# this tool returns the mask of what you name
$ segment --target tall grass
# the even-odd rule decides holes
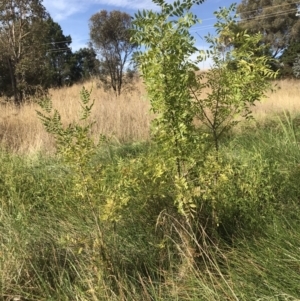
[[[98,88],[96,82],[90,82],[85,84],[87,89],[92,89],[92,97],[95,101],[92,118],[95,122],[93,129],[93,136],[97,140],[102,133],[108,136],[115,142],[120,143],[138,141],[144,141],[149,139],[149,126],[151,118],[150,110],[143,87],[140,83],[136,83],[135,90],[126,92],[120,97],[116,97],[114,93],[110,92],[105,92],[100,88]],[[19,153],[35,153],[40,151],[53,152],[54,148],[54,142],[49,136],[43,128],[40,121],[37,117],[36,110],[39,110],[39,106],[34,103],[28,103],[19,108],[11,104],[2,104],[0,115],[0,140],[1,144],[10,150]],[[53,101],[53,105],[61,114],[62,118],[66,124],[71,123],[78,119],[77,113],[80,105],[78,101],[78,95],[83,85],[73,85],[75,86],[50,91],[50,96]]]
[[[96,82],[91,82],[86,84],[87,89],[93,88],[92,96],[95,100],[95,105],[92,118],[96,121],[93,129],[93,134],[96,140],[101,134],[105,134],[111,137],[113,141],[121,143],[139,141],[144,141],[149,139],[149,129],[151,117],[149,102],[147,100],[146,93],[141,82],[137,82],[134,90],[125,92],[121,97],[116,97],[113,93],[105,92],[100,88],[98,88]],[[1,103],[0,120],[0,141],[1,145],[16,153],[35,153],[40,151],[47,152],[53,152],[55,147],[53,139],[47,134],[41,124],[35,112],[40,107],[36,104],[32,103],[27,103],[19,109],[10,104],[5,104]],[[277,92],[269,94],[267,98],[253,109],[256,119],[262,120],[271,114],[285,110],[293,115],[296,112],[300,110],[300,105],[298,99],[300,88],[297,80],[284,80],[275,82],[277,85]],[[75,86],[50,91],[50,96],[53,101],[54,105],[62,115],[62,119],[67,123],[70,123],[77,119],[77,115],[79,105],[78,100],[78,96],[81,89],[81,85],[73,85]]]
[[[143,183],[143,189],[150,191],[133,191],[134,204],[122,208],[120,219],[113,222],[100,220],[102,200],[107,198],[105,189],[118,189],[114,184],[126,177],[126,162],[137,164],[133,159],[138,158],[153,159],[153,145],[137,141],[147,141],[151,116],[142,92],[134,92],[119,99],[94,87],[93,96],[96,101],[93,118],[97,121],[93,130],[95,139],[102,133],[110,135],[115,130],[115,139],[120,142],[137,142],[123,145],[106,145],[99,149],[94,164],[101,167],[101,172],[92,171],[93,181],[97,183],[94,206],[74,192],[73,176],[69,168],[54,156],[47,156],[54,148],[54,141],[44,132],[35,114],[36,104],[27,104],[19,110],[9,105],[4,107],[2,113],[2,144],[8,148],[0,153],[0,300],[41,300],[174,301],[268,300],[277,301],[300,300],[300,233],[299,180],[300,176],[299,117],[296,100],[298,88],[294,82],[283,81],[278,83],[282,88],[254,110],[258,121],[241,123],[239,129],[223,140],[219,155],[233,165],[242,166],[232,180],[237,186],[244,181],[251,188],[242,195],[237,187],[229,186],[230,193],[226,204],[241,202],[241,210],[219,214],[226,227],[220,226],[212,238],[200,224],[197,230],[174,214],[171,207],[161,211],[162,203],[168,201],[165,196],[159,195],[154,183]],[[68,124],[77,118],[74,113],[79,105],[77,101],[80,87],[75,86],[67,89],[51,91],[54,104]],[[258,203],[247,208],[247,198]],[[188,238],[192,242],[188,249],[185,244]],[[100,184],[104,174],[106,178],[105,185]],[[280,101],[283,107],[274,108]],[[138,171],[139,166],[133,166],[133,171]],[[234,218],[242,220],[236,224]]]
[[[252,109],[256,118],[262,120],[271,115],[269,114],[279,113],[283,111],[290,112],[292,114],[300,111],[300,105],[298,100],[298,96],[300,92],[299,81],[297,80],[278,80],[273,82],[274,92],[269,92],[265,100],[255,105],[257,106]]]
[[[258,124],[253,132],[247,125],[222,144],[221,152],[230,160],[234,160],[248,166],[250,175],[268,186],[275,196],[274,210],[270,218],[260,219],[260,227],[250,234],[239,228],[230,239],[221,232],[218,239],[211,239],[202,227],[196,232],[166,212],[161,213],[159,220],[152,220],[153,213],[146,204],[140,208],[124,208],[122,220],[115,223],[108,222],[96,223],[94,217],[100,214],[98,207],[91,207],[75,198],[72,192],[72,176],[56,158],[43,156],[29,157],[2,152],[0,158],[1,179],[0,184],[0,300],[11,300],[18,298],[22,300],[147,300],[163,301],[184,300],[190,301],[253,300],[300,300],[300,264],[299,250],[300,246],[299,167],[300,153],[296,143],[300,132],[296,125],[298,118],[282,114]],[[98,160],[107,166],[106,173],[111,172],[120,161],[140,156],[147,156],[149,145],[136,144],[117,148],[113,146],[100,150]],[[181,238],[182,232],[191,237],[196,251],[195,262],[191,262],[184,246],[185,238]],[[105,262],[101,253],[101,241],[103,232],[109,256]],[[266,161],[271,167],[265,171],[268,178],[263,179],[264,173],[258,172]],[[95,182],[101,180],[96,177]]]

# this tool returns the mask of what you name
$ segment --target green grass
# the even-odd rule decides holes
[[[283,114],[252,126],[245,124],[240,132],[233,134],[222,143],[222,158],[233,167],[239,166],[238,172],[230,183],[249,182],[250,188],[242,193],[238,186],[224,187],[224,193],[231,198],[224,200],[227,205],[221,208],[223,225],[212,238],[201,228],[196,231],[189,229],[173,212],[173,208],[168,208],[159,215],[161,202],[168,202],[167,197],[163,198],[149,192],[156,189],[146,182],[137,196],[150,200],[150,205],[142,200],[124,208],[120,219],[114,222],[100,220],[102,202],[105,198],[110,179],[114,186],[122,177],[117,173],[138,158],[148,158],[155,149],[149,144],[141,144],[121,146],[107,146],[101,149],[93,160],[95,167],[101,164],[101,173],[93,172],[93,180],[97,183],[105,183],[105,189],[99,184],[93,195],[96,199],[91,203],[75,193],[72,173],[55,158],[47,158],[42,155],[30,158],[13,155],[2,151],[0,157],[0,300],[9,300],[19,295],[24,300],[149,300],[162,301],[185,300],[189,301],[204,300],[270,300],[275,301],[300,300],[300,211],[299,196],[300,162],[298,116],[291,117]],[[184,246],[183,232],[190,237],[197,253],[192,264]],[[228,205],[232,200],[239,204],[248,199],[254,201],[254,205],[244,206],[240,211]],[[106,182],[101,182],[102,177],[107,177]]]

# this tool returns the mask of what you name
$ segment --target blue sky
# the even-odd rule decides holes
[[[132,15],[138,10],[147,9],[153,9],[157,8],[151,0],[44,0],[43,3],[47,10],[51,15],[55,22],[58,22],[61,26],[65,35],[71,35],[73,42],[71,46],[74,51],[78,50],[81,47],[85,47],[89,39],[89,29],[88,25],[89,19],[92,15],[101,10],[105,9],[109,11],[114,10],[124,11]],[[199,6],[195,6],[194,12],[203,22],[191,31],[196,32],[201,36],[206,35],[208,31],[212,31],[212,27],[215,21],[213,13],[216,10],[220,7],[228,6],[235,1],[229,0],[205,0],[205,2]],[[201,39],[198,37],[199,43],[201,43]]]
[[[104,9],[109,11],[114,10],[124,11],[132,15],[139,10],[146,9],[158,9],[151,0],[44,0],[43,3],[47,10],[51,15],[55,22],[59,23],[65,35],[71,35],[73,41],[71,45],[73,51],[75,51],[82,47],[86,47],[89,40],[89,28],[88,23],[91,16],[97,12]],[[206,49],[207,45],[199,36],[204,36],[209,32],[213,32],[213,25],[216,21],[213,14],[220,7],[227,7],[235,1],[232,0],[205,0],[203,4],[194,7],[193,11],[203,22],[191,30],[191,31],[197,40],[197,47],[200,49]]]

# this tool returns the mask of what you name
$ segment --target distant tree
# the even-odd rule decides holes
[[[97,54],[93,48],[89,47],[82,48],[73,53],[70,47],[72,40],[70,35],[65,36],[59,24],[55,22],[50,17],[45,21],[45,25],[47,28],[47,34],[45,40],[45,61],[47,70],[45,75],[47,79],[49,87],[61,87],[65,85],[70,85],[81,80],[86,80],[95,75],[99,74],[99,61],[97,58]]]
[[[232,34],[239,36],[243,36],[249,33],[241,26],[239,22],[230,22],[219,34],[217,47],[220,54],[224,60],[227,56],[232,58],[228,62],[228,67],[232,70],[237,70],[240,63],[238,59],[233,59],[232,55],[232,51],[238,49],[242,50],[245,46],[243,39],[233,39]],[[275,64],[275,60],[272,57],[272,52],[269,46],[258,41],[257,46],[252,48],[253,55],[258,58],[263,56],[269,58],[269,65]],[[279,69],[274,67],[276,66],[271,66],[273,71]]]
[[[293,73],[296,78],[300,78],[300,54],[298,54],[294,62],[292,69]]]
[[[47,18],[48,15],[40,0],[2,0],[0,3],[0,49],[2,64],[4,68],[8,70],[10,81],[10,88],[5,87],[4,92],[7,96],[13,96],[16,104],[20,104],[28,96],[42,91],[40,79],[40,75],[43,71],[41,67],[43,65],[44,55],[43,49],[40,45],[45,33],[43,25],[43,21]]]
[[[262,39],[262,43],[270,45],[273,58],[280,56],[287,47],[294,41],[298,40],[300,32],[300,19],[296,15],[299,0],[242,0],[238,6],[237,11],[240,15],[241,19],[240,26],[245,29],[250,33],[256,33],[260,32],[263,36]]]
[[[97,55],[94,49],[90,47],[84,47],[86,48],[81,48],[73,54],[72,62],[71,73],[72,78],[75,82],[81,80],[87,80],[94,76],[98,76],[99,74],[100,61],[97,59]]]
[[[59,87],[63,86],[67,82],[71,75],[70,61],[72,57],[72,51],[70,47],[72,40],[70,35],[65,36],[59,24],[53,21],[53,20],[50,16],[45,22],[46,33],[43,45],[45,53],[45,57],[46,71],[45,75],[48,87]]]
[[[280,56],[281,68],[281,76],[284,77],[291,77],[295,76],[294,72],[293,71],[293,67],[295,62],[298,58],[298,54],[300,54],[300,40],[290,44],[284,51],[281,57]]]
[[[130,57],[136,47],[130,40],[131,16],[126,13],[118,11],[107,12],[106,10],[102,10],[91,17],[89,22],[91,43],[101,57],[100,63],[101,77],[102,82],[107,86],[112,88],[119,95],[121,94],[123,82],[125,74],[125,70],[130,61]]]
[[[11,95],[11,83],[8,66],[6,58],[1,52],[0,55],[0,97],[6,96],[7,95]]]

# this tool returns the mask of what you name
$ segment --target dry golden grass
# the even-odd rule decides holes
[[[272,94],[272,92],[268,93],[268,97],[258,104],[253,108],[254,116],[258,118],[264,118],[268,116],[273,113],[283,112],[284,110],[290,112],[291,114],[300,112],[300,103],[299,99],[300,93],[300,80],[279,80],[274,83],[275,90]]]
[[[146,93],[141,83],[137,83],[134,91],[130,93],[128,92],[118,98],[112,93],[106,93],[101,89],[96,87],[95,83],[90,82],[84,85],[89,89],[93,86],[92,97],[95,101],[92,118],[95,122],[93,129],[93,136],[97,139],[101,133],[110,136],[114,140],[119,143],[145,140],[149,139],[149,127],[151,119],[151,115],[149,112],[150,107],[149,103],[146,99]],[[54,141],[45,131],[40,121],[37,116],[36,111],[40,109],[38,105],[33,103],[25,105],[19,109],[11,105],[5,105],[1,104],[0,119],[0,143],[11,151],[18,153],[35,153],[40,151],[50,153],[54,152]],[[254,116],[258,119],[263,119],[270,114],[285,110],[294,113],[300,111],[300,100],[299,102],[300,88],[299,81],[295,80],[276,81],[278,86],[277,91],[273,93],[269,93],[268,97],[253,108]],[[79,96],[82,85],[75,85],[71,87],[51,91],[51,97],[54,106],[61,114],[63,122],[66,124],[70,123],[78,119],[79,105]]]
[[[101,89],[96,87],[95,83],[90,82],[85,84],[85,88],[89,89],[93,87],[91,97],[96,100],[91,118],[95,123],[93,127],[93,136],[97,139],[102,134],[109,136],[114,141],[119,143],[146,140],[149,139],[149,128],[151,116],[149,112],[150,106],[146,99],[142,85],[137,84],[134,91],[130,93],[125,91],[121,97],[117,97],[112,93],[106,93]],[[44,129],[36,114],[36,110],[41,110],[37,104],[31,103],[23,106],[19,109],[12,105],[2,105],[0,113],[0,143],[11,151],[19,153],[35,153],[39,151],[52,153],[54,149],[54,142]],[[73,85],[75,86],[50,91],[53,107],[59,111],[61,115],[63,123],[68,124],[78,119],[78,114],[80,111],[80,91],[83,85]]]

